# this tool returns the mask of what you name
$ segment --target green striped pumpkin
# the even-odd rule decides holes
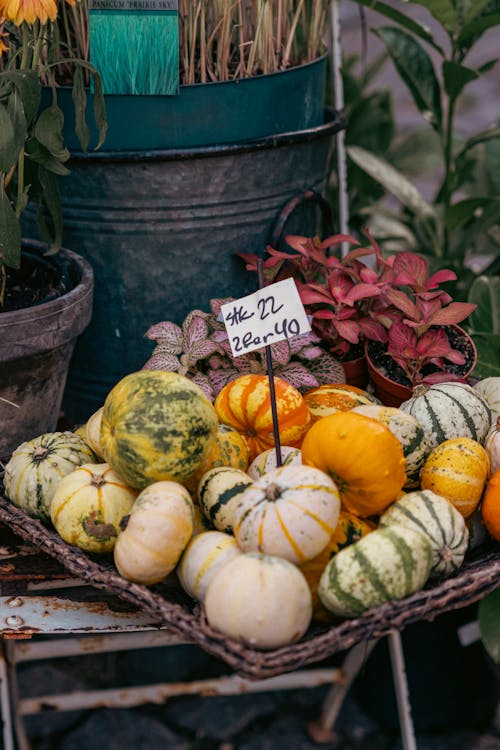
[[[83,464],[96,462],[96,458],[90,447],[77,434],[70,432],[54,432],[45,434],[23,443],[14,451],[5,468],[4,485],[7,497],[31,517],[43,520],[50,520],[49,508],[56,489],[60,481],[67,475]]]
[[[401,444],[405,459],[405,468],[407,480],[403,488],[410,489],[419,487],[420,472],[431,449],[427,435],[415,417],[397,408],[374,404],[358,406],[351,410],[380,421],[388,427]]]
[[[491,412],[489,406],[480,394],[469,385],[458,382],[446,382],[428,386],[422,385],[415,388],[412,397],[401,404],[399,408],[415,417],[427,434],[432,448],[451,438],[462,437],[468,437],[478,442],[483,443],[491,423]]]
[[[267,473],[277,468],[276,453],[276,448],[271,448],[259,454],[250,465],[248,469],[249,476],[253,479],[257,479]],[[302,454],[299,448],[288,446],[281,446],[281,455],[282,465],[298,464],[302,464]]]
[[[219,531],[206,531],[193,538],[186,548],[177,569],[177,575],[182,588],[193,598],[199,601],[204,601],[208,586],[219,570],[238,555],[242,554],[234,537]]]
[[[198,487],[197,496],[202,512],[217,530],[228,533],[233,533],[233,520],[235,509],[245,491],[252,483],[251,477],[243,471],[232,467],[225,467],[219,466],[208,470],[201,478]]]
[[[402,496],[386,510],[379,520],[380,527],[390,527],[394,525],[404,526],[421,532],[427,535],[431,542],[433,549],[433,562],[430,577],[441,578],[449,576],[461,566],[468,547],[469,533],[463,516],[454,507],[450,502],[430,490],[423,490],[410,493]]]
[[[490,473],[492,474],[500,468],[500,416],[497,416],[496,419],[490,428],[487,434],[484,442],[484,446],[490,460]]]
[[[214,408],[198,386],[185,377],[173,372],[143,370],[126,376],[110,391],[105,401],[101,425],[101,445],[105,459],[129,486],[142,489],[156,481],[174,481],[183,484],[194,474],[202,463],[216,438],[218,421]]]
[[[372,608],[393,600],[399,600],[421,589],[425,584],[431,571],[433,555],[432,545],[427,535],[413,529],[401,526],[392,526],[373,531],[357,542],[343,549],[330,560],[321,577],[318,592],[320,598],[325,608],[341,618],[356,617]]]

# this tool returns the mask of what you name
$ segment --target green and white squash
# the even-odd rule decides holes
[[[6,496],[31,517],[43,520],[50,520],[50,505],[59,482],[67,475],[83,464],[96,462],[96,456],[84,440],[74,433],[69,431],[48,433],[21,444],[13,453],[5,468],[4,484]]]
[[[490,473],[492,474],[500,468],[500,415],[491,427],[486,436],[484,446],[490,460]]]
[[[250,477],[255,480],[278,467],[275,448],[271,448],[259,454],[250,465],[247,472]],[[302,454],[299,448],[288,446],[281,446],[281,465],[297,465],[302,463]]]
[[[419,590],[425,585],[431,570],[433,558],[433,549],[428,536],[418,531],[402,526],[393,526],[375,530],[357,542],[343,549],[330,560],[321,577],[318,592],[324,607],[337,616],[345,618],[356,617],[372,608],[393,600],[399,600]]]
[[[484,398],[472,387],[466,384],[458,382],[446,382],[428,386],[420,385],[415,388],[412,397],[401,404],[399,408],[415,417],[427,434],[432,448],[451,438],[468,437],[482,444],[490,427],[491,421],[491,410]]]
[[[193,598],[203,602],[205,597],[208,586],[214,577],[221,568],[242,553],[238,546],[234,537],[228,534],[218,531],[207,531],[198,535],[191,540],[185,550],[177,569],[177,575],[182,588]]]
[[[494,423],[499,416],[500,418],[500,377],[489,377],[481,380],[474,384],[474,390],[481,395],[484,400],[488,403],[492,413],[492,420]]]
[[[198,501],[202,511],[206,517],[217,530],[229,533],[233,533],[233,522],[235,509],[239,502],[244,492],[252,483],[252,479],[243,471],[235,468],[218,466],[209,470],[200,478],[197,494]]]
[[[430,577],[443,578],[449,576],[461,566],[469,544],[469,533],[463,516],[450,502],[430,490],[423,490],[410,493],[402,496],[385,511],[378,521],[381,528],[390,527],[394,525],[404,526],[421,532],[427,535],[433,547],[433,562]]]
[[[404,486],[405,490],[419,487],[420,472],[426,459],[432,449],[425,431],[415,417],[397,408],[373,404],[356,406],[352,411],[368,416],[381,422],[387,426],[402,445],[405,461],[405,469],[407,476],[407,480]]]

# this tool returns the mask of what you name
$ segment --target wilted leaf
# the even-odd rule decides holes
[[[21,98],[27,123],[29,126],[36,115],[40,107],[41,91],[40,81],[37,71],[33,70],[13,70],[2,73],[2,77],[12,82],[18,91]]]
[[[0,259],[7,265],[18,268],[20,263],[21,230],[16,215],[6,194],[1,181],[0,182]]]
[[[38,142],[43,145],[52,156],[58,161],[63,162],[68,160],[70,156],[68,149],[64,147],[63,138],[64,115],[58,105],[52,104],[40,113],[36,122],[34,130],[34,135]]]
[[[13,121],[6,107],[0,103],[0,173],[4,173],[8,172],[11,166],[16,162],[18,154],[18,150],[16,146],[16,141]]]
[[[75,131],[83,151],[86,152],[88,148],[90,136],[90,131],[86,119],[86,94],[83,79],[83,73],[81,67],[77,66],[74,72],[73,81],[72,98],[74,106],[75,118]]]

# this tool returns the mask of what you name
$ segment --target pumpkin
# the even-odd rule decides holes
[[[221,568],[237,556],[242,554],[234,537],[219,531],[207,531],[198,535],[190,541],[183,554],[177,570],[178,579],[182,587],[191,597],[200,601],[204,601],[208,585]]]
[[[5,467],[4,484],[6,496],[31,517],[46,520],[50,519],[49,509],[55,491],[62,478],[83,464],[95,462],[96,459],[90,447],[79,436],[71,432],[55,432],[45,434],[23,443],[15,449]]]
[[[259,649],[272,649],[295,642],[306,632],[311,620],[312,608],[310,590],[304,577],[296,566],[284,559],[257,553],[241,554],[222,567],[209,584],[205,597],[205,611],[209,625],[230,637]]]
[[[320,469],[330,476],[338,488],[343,505],[350,512],[363,517],[380,513],[397,497],[406,481],[404,453],[400,443],[387,426],[376,420],[350,411],[337,413],[316,421],[309,430],[302,444],[302,457],[303,463]]]
[[[497,417],[496,420],[490,428],[487,434],[484,442],[484,446],[490,461],[490,470],[493,474],[500,466],[500,417]]]
[[[229,533],[233,532],[233,522],[235,509],[243,493],[252,483],[251,478],[243,471],[229,467],[216,467],[203,474],[198,487],[197,498],[203,513],[216,529]]]
[[[321,621],[331,621],[331,615],[323,606],[318,595],[319,582],[324,569],[332,557],[345,547],[357,541],[375,529],[375,524],[361,519],[345,510],[341,510],[337,526],[328,544],[318,555],[302,564],[300,568],[306,579],[311,590],[313,606],[313,619]]]
[[[214,530],[214,526],[204,514],[198,504],[193,504],[193,537],[197,535],[210,530]]]
[[[488,532],[495,540],[500,541],[500,469],[497,469],[493,475],[489,479],[481,505],[481,510],[482,518]]]
[[[401,497],[386,510],[379,520],[379,527],[399,525],[414,529],[427,535],[433,547],[433,561],[430,576],[438,578],[449,576],[461,566],[468,547],[469,535],[464,518],[449,501],[429,490],[424,490],[406,494]]]
[[[247,471],[249,464],[249,451],[248,442],[245,436],[229,425],[219,424],[218,427],[215,440],[212,444],[205,459],[195,473],[185,484],[191,493],[195,493],[201,478],[209,469],[220,466],[231,467],[244,471]]]
[[[374,396],[366,391],[355,386],[344,384],[325,384],[307,391],[304,396],[310,412],[313,423],[323,417],[342,411],[348,411],[357,406],[371,404],[380,404],[379,400]]]
[[[50,506],[50,517],[57,532],[68,543],[90,552],[105,553],[113,550],[119,531],[121,518],[129,513],[138,494],[136,490],[127,486],[108,464],[84,464],[62,479],[57,487]]]
[[[176,481],[182,483],[194,475],[205,459],[216,437],[218,422],[214,408],[198,386],[185,377],[173,372],[145,370],[126,375],[110,392],[105,400],[101,426],[101,445],[105,459],[125,481],[130,486],[141,489],[156,481]]]
[[[260,453],[274,445],[273,417],[272,412],[268,376],[249,374],[238,377],[227,384],[217,395],[214,405],[220,422],[230,425],[247,437],[251,461]],[[281,378],[275,376],[274,384],[280,443],[286,445],[299,446],[310,423],[310,414],[304,398],[300,392]]]
[[[257,479],[270,471],[278,467],[276,454],[276,450],[274,447],[259,454],[253,461],[248,468],[247,473],[253,479]],[[302,462],[301,449],[290,446],[281,446],[281,465],[291,465],[289,464],[300,465]]]
[[[421,489],[430,490],[448,499],[465,518],[469,517],[479,504],[489,472],[489,459],[486,450],[477,442],[469,438],[454,438],[445,441],[434,449],[425,462],[421,475]]]
[[[114,562],[120,574],[128,580],[145,585],[151,585],[162,581],[175,567],[182,553],[192,536],[193,528],[193,503],[187,490],[180,484],[169,481],[162,481],[150,485],[141,492],[132,507],[129,515],[122,520],[118,537],[114,549]]]
[[[495,421],[500,415],[500,377],[487,377],[474,384],[473,389],[487,402],[492,414],[492,420]]]
[[[234,512],[234,534],[241,549],[246,552],[257,551],[273,556],[277,555],[295,563],[302,563],[318,554],[328,543],[337,525],[340,507],[338,490],[332,480],[323,472],[311,467],[290,465],[280,467],[262,476],[244,491]]]
[[[429,386],[419,385],[414,389],[412,398],[402,403],[399,408],[415,417],[427,434],[432,449],[450,438],[467,437],[481,443],[483,442],[491,423],[491,412],[489,406],[479,393],[469,385],[458,382],[446,382]]]
[[[360,540],[342,550],[330,560],[321,577],[318,592],[321,602],[331,613],[344,618],[355,617],[372,608],[393,600],[399,600],[421,589],[425,584],[431,571],[433,556],[432,546],[428,536],[422,532],[402,526],[393,526],[377,529]]]
[[[99,459],[103,459],[103,454],[100,435],[103,410],[101,406],[97,411],[92,414],[85,425],[85,435],[84,439],[91,448]]]
[[[419,487],[420,472],[427,456],[431,449],[426,433],[414,417],[399,409],[382,405],[370,404],[356,407],[352,411],[375,419],[386,425],[400,442],[403,449],[405,460],[405,468],[407,480],[404,486],[407,489]]]

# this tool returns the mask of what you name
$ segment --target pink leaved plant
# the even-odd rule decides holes
[[[233,357],[225,327],[219,316],[221,305],[232,300],[228,298],[210,300],[211,313],[198,310],[189,312],[181,326],[169,321],[157,323],[150,328],[145,335],[157,344],[150,358],[144,365],[144,369],[172,371],[186,376],[198,385],[210,400],[214,400],[221,389],[230,381],[245,373],[264,374],[266,370],[264,349]],[[272,344],[271,351],[274,374],[282,378],[301,391],[326,383],[345,383],[345,375],[342,367],[335,358],[321,346],[319,337],[312,332],[307,334]]]

